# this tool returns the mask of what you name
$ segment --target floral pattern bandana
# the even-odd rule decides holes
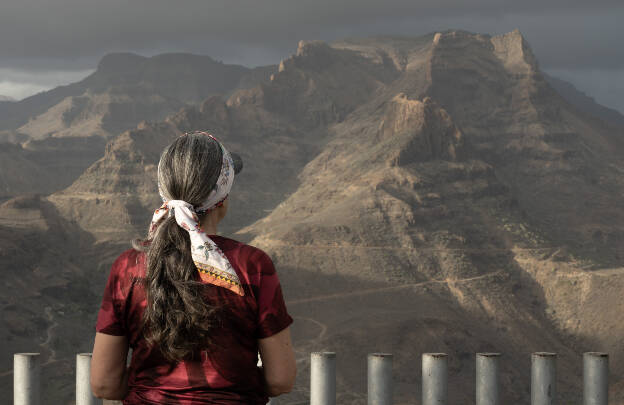
[[[164,194],[159,183],[159,193],[163,201],[163,205],[155,211],[151,223],[148,238],[152,239],[158,227],[166,216],[174,216],[179,226],[189,232],[190,237],[192,258],[202,281],[229,289],[242,297],[244,293],[241,284],[236,272],[225,255],[209,236],[201,229],[197,213],[209,211],[222,204],[230,192],[234,178],[234,164],[231,156],[221,143],[208,133],[203,133],[219,143],[223,155],[221,171],[215,187],[201,206],[195,208],[190,204],[181,200],[169,200]]]

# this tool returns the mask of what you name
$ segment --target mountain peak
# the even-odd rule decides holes
[[[102,72],[117,73],[126,71],[130,69],[135,69],[137,64],[143,63],[147,58],[133,53],[125,52],[120,52],[118,53],[110,53],[105,55],[98,64],[97,71]]]
[[[438,45],[441,41],[444,43],[455,43],[458,41],[465,40],[482,39],[486,37],[485,35],[481,34],[473,33],[468,31],[455,29],[441,32],[437,32],[434,34],[433,41],[434,45]]]
[[[313,53],[321,52],[330,50],[330,46],[326,42],[319,40],[302,40],[298,42],[298,47],[296,52],[296,56],[309,56]]]
[[[318,40],[303,40],[299,41],[296,53],[288,58],[281,61],[279,65],[278,71],[282,72],[291,66],[315,66],[323,63],[329,60],[332,54],[335,50],[329,46],[326,42]]]
[[[491,42],[494,47],[494,53],[504,64],[507,69],[513,73],[524,74],[537,71],[538,67],[537,60],[525,38],[518,29],[516,29],[508,33],[492,37]]]
[[[537,60],[528,43],[518,28],[512,31],[504,34],[491,37],[491,36],[484,34],[473,33],[461,30],[451,30],[435,33],[433,39],[433,44],[434,48],[444,47],[453,49],[459,46],[464,47],[469,46],[480,45],[489,48],[493,47],[493,51],[497,58],[502,61],[506,69],[512,73],[519,74],[525,74],[538,71],[538,65]]]

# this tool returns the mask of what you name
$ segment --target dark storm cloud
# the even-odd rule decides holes
[[[532,45],[543,65],[561,67],[577,64],[587,67],[604,68],[624,68],[624,50],[618,44],[623,35],[618,23],[624,18],[624,7],[621,0],[607,0],[591,2],[585,0],[513,1],[489,0],[472,1],[458,0],[333,0],[9,0],[2,0],[0,7],[0,68],[88,69],[105,53],[118,50],[152,53],[175,50],[209,54],[217,57],[239,61],[269,63],[269,57],[284,56],[294,51],[298,39],[338,39],[342,37],[386,34],[419,35],[427,32],[452,28],[463,28],[480,32],[498,33],[520,28]]]
[[[543,69],[560,74],[601,101],[624,112],[624,88],[616,85],[624,75],[624,48],[619,44],[623,38],[624,2],[618,0],[418,0],[0,0],[0,93],[20,98],[44,89],[78,80],[93,70],[100,58],[108,52],[129,51],[148,56],[165,52],[188,52],[208,55],[225,62],[252,65],[272,64],[294,52],[299,39],[320,39],[328,41],[350,37],[385,35],[415,36],[448,29],[463,29],[474,32],[500,34],[518,28],[529,42]]]

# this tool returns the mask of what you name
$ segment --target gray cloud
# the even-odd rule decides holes
[[[53,70],[34,72],[19,70],[0,68],[0,95],[8,95],[18,100],[39,92],[44,91],[57,86],[78,81],[91,74],[94,70],[64,71]]]
[[[620,0],[587,1],[583,0],[527,0],[523,1],[493,0],[466,1],[458,0],[340,0],[182,0],[175,2],[164,0],[4,0],[0,17],[0,64],[30,64],[30,68],[40,68],[42,61],[62,59],[76,68],[88,68],[84,65],[110,51],[119,50],[150,51],[185,48],[197,52],[219,51],[227,57],[227,45],[235,53],[258,46],[278,55],[292,50],[298,39],[337,39],[343,36],[390,34],[416,35],[431,31],[452,28],[467,28],[481,32],[506,32],[518,27],[525,33],[545,64],[551,66],[562,66],[578,60],[591,67],[624,67],[624,50],[617,44],[623,35],[618,23],[624,16],[624,7]]]
[[[173,51],[207,54],[225,62],[255,65],[274,63],[294,52],[299,39],[321,39],[329,41],[343,38],[380,35],[399,35],[416,36],[431,32],[455,28],[484,33],[497,34],[519,28],[530,43],[543,69],[621,71],[624,67],[624,48],[619,43],[624,35],[621,24],[624,19],[624,3],[620,0],[523,0],[338,0],[154,0],[3,0],[0,9],[0,68],[31,72],[34,78],[40,71],[71,71],[92,69],[104,54],[114,51],[129,51],[147,55]]]

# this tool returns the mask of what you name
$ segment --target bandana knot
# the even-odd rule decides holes
[[[222,149],[223,155],[221,171],[215,187],[210,193],[204,203],[198,208],[183,200],[167,199],[160,185],[158,190],[164,203],[154,213],[147,238],[152,239],[164,218],[174,216],[178,225],[189,233],[190,237],[192,258],[202,281],[229,289],[242,297],[244,294],[240,280],[235,270],[226,256],[216,244],[201,228],[197,212],[206,212],[220,205],[226,199],[233,184],[234,172],[232,158],[225,148],[217,141]]]

